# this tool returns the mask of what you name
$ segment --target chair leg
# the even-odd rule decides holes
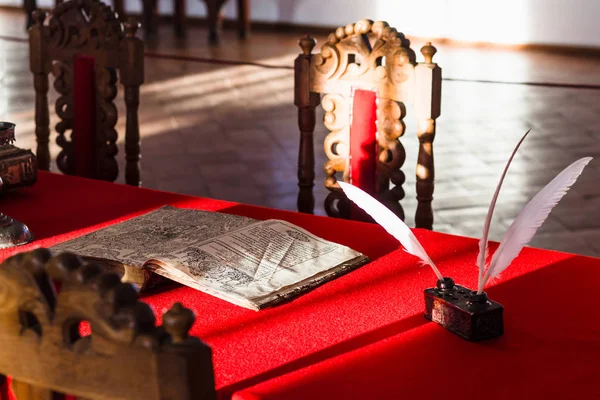
[[[294,94],[294,103],[297,107],[298,111],[298,124],[300,132],[300,141],[298,163],[298,180],[299,192],[297,201],[298,211],[312,214],[314,211],[314,198],[313,191],[315,175],[314,138],[314,130],[316,122],[316,108],[320,101],[320,94],[310,91],[310,66],[312,55],[312,50],[316,44],[316,40],[307,35],[298,42],[303,52],[295,59],[294,66],[294,79],[295,83]]]
[[[175,16],[174,27],[176,36],[181,37],[185,36],[187,31],[186,12],[186,5],[185,0],[174,0],[174,18]]]
[[[125,86],[125,100],[127,111],[125,143],[126,161],[125,180],[127,185],[137,186],[141,186],[140,171],[140,137],[138,116],[139,100],[139,86]]]
[[[240,39],[246,39],[249,35],[250,27],[249,4],[249,0],[237,0],[238,18],[238,34]]]
[[[431,230],[433,229],[433,213],[431,204],[433,199],[434,185],[434,170],[433,143],[435,135],[435,119],[420,119],[418,122],[417,136],[418,135],[420,144],[419,148],[416,179],[416,187],[418,204],[415,216],[415,223],[416,227]]]
[[[47,73],[34,73],[34,86],[36,93],[35,117],[36,127],[35,131],[36,135],[37,147],[36,154],[38,169],[48,171],[50,168],[50,161],[49,138],[50,134],[49,123],[50,125],[49,111],[47,95],[49,86]]]
[[[119,20],[124,21],[126,20],[126,17],[124,7],[123,0],[113,0],[113,5],[114,11],[118,14],[119,18]]]
[[[158,22],[157,13],[157,0],[142,0],[143,10],[143,23],[144,35],[146,39],[150,39],[156,35]]]
[[[219,33],[222,17],[221,10],[226,0],[204,0],[206,5],[207,11],[207,20],[209,32],[209,43],[213,45],[217,45],[220,40]]]
[[[24,9],[26,16],[26,28],[27,30],[34,24],[33,13],[37,8],[37,4],[36,0],[24,0]]]
[[[300,131],[300,142],[298,164],[298,180],[299,192],[297,202],[298,211],[304,213],[312,214],[314,211],[314,203],[315,203],[313,191],[315,175],[314,138],[314,130],[316,119],[316,114],[315,107],[311,106],[298,108],[298,120]]]

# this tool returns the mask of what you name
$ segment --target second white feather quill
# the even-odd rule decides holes
[[[371,196],[362,190],[350,184],[343,182],[338,182],[340,186],[349,199],[368,214],[391,235],[400,242],[407,252],[421,259],[425,264],[430,265],[439,280],[443,280],[443,276],[428,255],[418,240],[407,225],[390,210]]]
[[[529,242],[546,219],[552,210],[567,192],[581,174],[586,165],[591,161],[591,156],[576,161],[566,168],[530,200],[513,222],[504,236],[497,250],[492,257],[489,268],[478,284],[478,293],[482,292],[485,285],[489,280],[496,277],[509,266],[525,245]]]
[[[532,129],[529,129],[523,136],[517,144],[509,158],[500,178],[491,202],[489,208],[484,225],[482,237],[479,243],[479,253],[477,261],[478,267],[478,282],[481,282],[484,276],[485,270],[485,265],[488,255],[488,239],[493,213],[502,185],[511,163],[519,148]]]

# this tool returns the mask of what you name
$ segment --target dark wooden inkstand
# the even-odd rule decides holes
[[[0,193],[13,189],[32,185],[36,182],[37,174],[36,158],[30,150],[23,150],[13,145],[15,138],[15,124],[8,122],[0,122]],[[25,244],[33,241],[33,235],[27,226],[23,223],[0,212],[0,248],[2,249]]]
[[[29,186],[35,183],[37,178],[37,168],[35,156],[30,150],[24,150],[12,145],[15,141],[15,124],[8,122],[0,122],[0,191]]]
[[[494,338],[503,334],[503,306],[495,301],[489,300],[485,291],[480,294],[465,287],[455,284],[453,279],[446,277],[442,280],[438,280],[436,287],[424,290],[426,307],[425,318],[437,323],[451,332],[456,334],[469,341],[476,341]]]

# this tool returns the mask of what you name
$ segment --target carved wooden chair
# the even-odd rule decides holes
[[[113,10],[98,0],[70,0],[58,4],[52,12],[49,21],[45,23],[46,13],[39,10],[34,13],[35,24],[29,29],[30,59],[30,69],[33,74],[36,97],[35,113],[38,168],[48,170],[50,166],[49,140],[50,136],[48,98],[49,80],[48,75],[51,71],[55,78],[54,86],[60,95],[54,106],[61,121],[55,126],[58,133],[57,143],[62,149],[57,159],[58,168],[64,173],[75,174],[76,156],[74,140],[77,135],[68,135],[69,131],[73,132],[75,120],[73,95],[78,88],[74,88],[74,60],[83,55],[94,59],[95,65],[92,94],[95,104],[94,121],[89,122],[95,146],[93,150],[94,166],[90,178],[113,181],[118,177],[118,167],[116,159],[118,135],[114,127],[118,119],[117,109],[113,101],[117,94],[117,69],[125,93],[126,119],[125,150],[126,165],[125,178],[127,184],[140,185],[140,141],[138,117],[139,89],[144,80],[144,45],[142,40],[135,36],[140,24],[132,20],[123,26]]]
[[[431,205],[434,188],[433,142],[435,134],[436,119],[440,114],[441,80],[441,68],[431,61],[436,49],[429,43],[420,50],[426,61],[418,64],[409,42],[404,36],[386,23],[362,20],[357,23],[338,28],[322,46],[319,54],[312,54],[316,41],[307,35],[298,42],[303,52],[295,59],[295,104],[298,108],[300,139],[298,174],[299,187],[298,208],[301,212],[312,213],[314,208],[314,154],[313,135],[316,117],[315,109],[321,102],[325,113],[324,124],[331,131],[325,140],[325,152],[329,160],[325,165],[326,178],[325,185],[330,192],[325,201],[325,207],[329,216],[349,218],[349,201],[344,195],[337,183],[336,173],[341,173],[344,180],[349,181],[350,100],[353,89],[375,90],[378,96],[377,111],[377,140],[378,154],[377,177],[377,195],[379,200],[403,219],[405,214],[399,201],[404,198],[403,184],[406,178],[400,169],[405,161],[405,151],[399,139],[404,133],[405,103],[413,103],[418,121],[417,133],[420,143],[416,173],[417,179],[416,188],[418,203],[415,220],[417,227],[432,229],[433,217]]]
[[[218,44],[220,40],[219,33],[220,27],[222,20],[222,10],[227,0],[202,0],[205,4],[207,12],[206,18],[209,31],[209,42],[212,44]],[[142,0],[144,20],[145,33],[150,36],[155,35],[158,25],[157,19],[158,13],[158,0]],[[246,39],[249,33],[250,28],[249,11],[249,0],[236,0],[238,21],[238,34],[241,39]],[[174,28],[177,36],[185,36],[187,28],[186,17],[186,6],[184,0],[174,0]]]
[[[121,282],[118,274],[105,272],[97,265],[86,263],[79,256],[64,253],[54,257],[45,249],[38,249],[31,252],[18,254],[0,265],[0,374],[12,377],[12,390],[18,399],[62,399],[63,393],[89,399],[167,399],[216,400],[211,349],[196,338],[187,334],[195,319],[193,312],[177,303],[163,315],[162,326],[155,326],[155,315],[146,303],[138,302],[136,289],[130,284]],[[92,333],[82,336],[81,322],[86,322]]]

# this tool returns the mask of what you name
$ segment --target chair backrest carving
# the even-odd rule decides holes
[[[39,392],[41,388],[93,399],[216,399],[210,348],[196,338],[187,335],[194,320],[193,312],[177,303],[163,317],[163,326],[155,326],[155,315],[148,305],[137,300],[137,291],[131,284],[121,283],[118,274],[104,272],[100,266],[84,262],[79,256],[64,253],[52,258],[48,250],[40,249],[27,253],[19,254],[5,261],[0,267],[0,374],[13,377],[17,394]],[[92,332],[82,338],[80,326],[81,321],[87,322]],[[37,390],[25,390],[28,385]]]
[[[316,41],[307,35],[298,42],[303,52],[295,61],[295,103],[299,110],[299,121],[301,136],[298,174],[300,191],[298,199],[299,211],[312,212],[314,204],[312,193],[314,173],[313,135],[315,120],[315,108],[320,102],[325,112],[324,124],[330,132],[324,143],[324,150],[329,160],[325,165],[326,178],[325,185],[330,191],[324,205],[329,215],[347,218],[349,207],[340,205],[348,201],[337,184],[336,173],[341,173],[344,180],[348,182],[349,174],[350,111],[353,89],[373,90],[377,92],[378,190],[379,199],[403,219],[404,212],[399,202],[404,196],[402,185],[406,179],[401,169],[405,159],[405,151],[399,139],[404,133],[405,104],[414,103],[419,124],[418,133],[421,143],[417,171],[417,197],[419,201],[416,220],[417,226],[431,229],[433,218],[431,210],[433,187],[433,161],[432,144],[435,131],[435,119],[439,116],[441,81],[441,69],[431,61],[436,49],[429,44],[422,49],[425,59],[425,63],[417,63],[415,54],[405,36],[384,22],[361,21],[338,28],[330,35],[317,54],[312,54]]]
[[[36,93],[36,128],[38,167],[47,171],[50,165],[49,140],[50,133],[47,95],[48,89],[48,75],[51,71],[55,78],[54,87],[60,95],[56,102],[56,112],[60,119],[56,127],[58,134],[57,143],[62,149],[57,159],[59,170],[74,175],[75,149],[72,138],[68,134],[74,128],[73,97],[74,57],[81,55],[93,57],[95,62],[96,112],[95,131],[96,137],[94,178],[113,181],[118,177],[118,168],[116,160],[118,135],[115,129],[118,115],[114,100],[117,94],[117,70],[125,90],[126,120],[126,155],[127,165],[125,175],[127,184],[140,185],[139,173],[140,145],[137,110],[139,105],[139,87],[144,81],[143,41],[135,36],[140,25],[134,20],[121,24],[116,13],[108,6],[98,0],[69,0],[58,4],[53,10],[47,23],[45,12],[39,10],[34,13],[35,24],[29,29],[30,55],[30,68],[33,74]]]

